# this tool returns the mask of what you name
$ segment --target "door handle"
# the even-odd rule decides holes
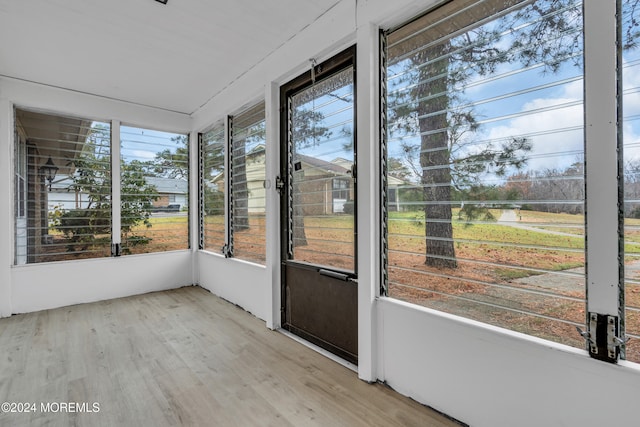
[[[357,170],[356,165],[354,162],[351,166],[351,167],[348,171],[347,169],[347,174],[350,174],[355,184],[357,181]]]
[[[320,275],[321,275],[334,278],[339,280],[346,281],[350,281],[350,277],[349,275],[344,273],[340,273],[335,271],[323,269],[319,269],[318,271]]]
[[[275,183],[276,191],[281,195],[283,194],[285,187],[285,182],[280,176],[276,176]]]

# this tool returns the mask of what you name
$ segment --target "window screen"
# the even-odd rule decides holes
[[[225,244],[226,240],[225,231],[225,185],[226,181],[225,172],[225,147],[226,143],[224,123],[219,123],[208,131],[203,133],[201,137],[202,186],[203,232],[203,249],[220,252]]]
[[[125,126],[121,126],[121,232],[122,254],[130,254],[156,252],[184,249],[189,248],[188,199],[189,201],[188,168],[188,135],[178,134]]]
[[[15,264],[22,264],[111,256],[111,219],[110,124],[89,119],[48,114],[16,109],[15,114],[15,195]]]
[[[582,348],[584,344],[575,327],[584,328],[585,311],[583,77],[582,3],[580,1],[453,1],[388,34],[383,42],[385,108],[384,150],[384,219],[385,272],[383,293],[391,297]]]
[[[234,257],[260,263],[265,263],[265,213],[266,209],[264,184],[266,167],[265,136],[265,109],[264,102],[230,118],[231,188],[230,202],[232,231],[231,252]]]

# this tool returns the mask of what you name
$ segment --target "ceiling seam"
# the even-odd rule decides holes
[[[116,98],[75,89],[68,88],[61,86],[54,85],[17,77],[3,74],[0,74],[0,78],[4,78],[27,83],[40,85],[51,88],[58,89],[80,94],[99,98],[107,100],[119,102],[162,111],[188,116],[190,119],[191,114],[184,112],[165,108],[122,99]]]
[[[327,14],[335,8],[343,0],[338,0],[329,8],[324,12],[319,15],[311,22],[304,26],[294,34],[268,53],[246,70],[240,74],[221,89],[216,92],[210,97],[205,102],[192,112],[190,114],[190,117],[197,113],[211,101],[226,90],[233,85],[245,75],[262,63],[274,53],[280,49]]]

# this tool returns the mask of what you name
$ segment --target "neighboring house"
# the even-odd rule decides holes
[[[352,162],[342,158],[337,158],[331,162],[310,156],[297,154],[294,160],[296,174],[303,174],[296,177],[300,185],[299,192],[305,215],[324,215],[344,212],[344,204],[355,197],[354,185],[351,176],[351,168]],[[265,213],[265,190],[264,186],[265,172],[265,154],[264,145],[259,145],[246,155],[246,179],[249,198],[248,208],[250,213]],[[224,174],[219,174],[204,185],[214,188],[224,192]]]
[[[400,211],[404,209],[401,203],[400,188],[408,183],[399,178],[389,175],[388,174],[387,181],[388,193],[387,191],[388,199],[387,197],[388,207],[389,211]]]
[[[15,261],[18,265],[33,262],[42,254],[44,246],[49,242],[48,232],[49,228],[48,210],[55,205],[55,198],[59,196],[64,204],[71,203],[67,194],[50,194],[55,189],[59,190],[60,179],[56,178],[50,190],[40,169],[50,157],[57,168],[57,177],[68,176],[75,172],[74,161],[81,152],[92,123],[79,119],[68,118],[63,122],[52,120],[48,115],[36,112],[17,111],[15,118],[17,155],[15,172],[16,248]]]
[[[76,191],[74,191],[73,186],[74,182],[72,178],[67,175],[58,175],[51,185],[51,189],[48,194],[48,205],[49,211],[55,210],[57,209],[66,211],[76,209],[84,209],[89,207],[90,200],[88,194]]]
[[[57,209],[66,211],[76,209],[85,209],[89,207],[90,200],[88,194],[73,190],[73,179],[67,175],[56,177],[48,194],[48,206],[50,211]],[[179,205],[179,209],[186,207],[188,203],[187,197],[188,187],[188,182],[184,179],[177,179],[154,177],[146,177],[147,183],[154,186],[159,194],[159,198],[153,202],[153,206],[157,208],[162,208],[172,205]]]
[[[302,196],[302,203],[305,215],[325,215],[344,212],[344,206],[347,201],[354,200],[355,196],[354,184],[351,175],[352,161],[339,157],[331,161],[327,161],[311,156],[296,154],[294,161],[295,174],[303,174],[296,177],[300,184],[299,192]],[[265,169],[265,153],[263,145],[259,145],[246,155],[246,179],[249,198],[249,213],[265,213],[264,203],[265,197],[264,179]],[[398,189],[408,183],[398,178],[389,175],[388,179],[389,197],[389,209],[393,211],[401,211],[401,204]],[[224,174],[220,174],[204,184],[211,188],[224,193]]]
[[[181,178],[146,177],[147,184],[153,185],[156,188],[159,198],[153,202],[154,208],[165,208],[171,205],[179,205],[179,210],[186,208],[188,204],[188,200],[187,196],[188,192],[188,180]]]
[[[344,212],[344,206],[346,202],[355,198],[354,184],[351,175],[352,162],[342,158],[338,158],[330,162],[311,156],[296,154],[294,158],[294,168],[299,188],[298,194],[300,195],[305,215],[324,215]]]
[[[265,167],[266,153],[264,144],[258,144],[244,156],[245,160],[245,172],[246,176],[243,181],[246,181],[248,202],[247,204],[249,213],[258,214],[264,214],[266,211],[266,195],[264,183],[265,181]],[[204,184],[209,188],[224,193],[225,189],[224,173],[220,173]],[[235,180],[241,179],[236,175]]]

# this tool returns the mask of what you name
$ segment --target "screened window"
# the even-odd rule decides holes
[[[186,135],[125,126],[121,126],[121,241],[123,254],[148,253],[184,249],[189,248],[188,225],[188,186],[189,163],[188,136]]]
[[[640,362],[640,178],[640,96],[640,49],[638,49],[639,34],[637,24],[640,20],[640,13],[637,6],[637,0],[623,0],[622,5],[623,65],[622,69],[623,83],[623,102],[624,204],[624,240],[626,331],[627,336],[632,338],[626,347],[626,358],[635,362]]]
[[[201,168],[202,190],[203,240],[203,249],[220,252],[225,244],[226,240],[225,231],[225,186],[226,182],[225,173],[225,147],[226,143],[224,123],[220,123],[201,135]]]
[[[488,1],[453,1],[388,34],[384,41],[386,122],[384,132],[384,267],[383,293],[391,297],[582,348],[585,343],[576,332],[576,325],[584,329],[585,319],[583,52],[582,2],[578,1]]]
[[[111,256],[111,219],[110,124],[89,119],[39,113],[16,108],[15,113],[15,229],[15,264],[22,264]]]
[[[339,200],[345,202],[350,200],[350,193],[351,181],[347,179],[336,178],[332,180],[333,192],[333,197],[334,201]]]
[[[230,118],[230,147],[231,178],[230,185],[231,227],[232,233],[230,251],[234,257],[259,263],[265,263],[265,241],[266,237],[265,222],[266,203],[264,182],[266,169],[265,134],[265,107],[263,102]]]
[[[347,59],[342,68],[331,72],[325,77],[316,81],[312,75],[304,87],[295,87],[286,94],[281,101],[288,103],[288,147],[290,159],[288,167],[289,181],[289,204],[288,257],[295,261],[329,267],[351,272],[356,272],[356,227],[355,200],[356,184],[353,177],[356,161],[354,140],[355,134],[355,70],[351,62],[354,50],[346,50],[338,57]]]

